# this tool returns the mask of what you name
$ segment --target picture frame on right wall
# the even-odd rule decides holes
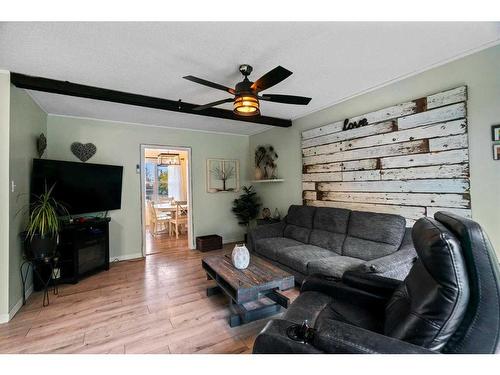
[[[492,141],[500,141],[500,125],[494,125],[490,128],[492,129],[491,134],[492,132]]]
[[[500,144],[494,144],[493,147],[493,159],[496,160],[500,160]]]

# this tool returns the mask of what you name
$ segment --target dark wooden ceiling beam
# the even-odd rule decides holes
[[[84,85],[58,80],[15,73],[11,73],[11,81],[16,87],[26,89],[45,92],[111,102],[137,106],[171,111],[197,115],[206,116],[245,122],[262,124],[280,127],[291,127],[291,120],[266,116],[242,117],[235,115],[232,111],[219,108],[210,108],[198,111],[193,110],[200,104],[194,104],[186,102],[166,99],[101,88],[97,87]]]

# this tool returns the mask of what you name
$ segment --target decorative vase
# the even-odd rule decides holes
[[[281,216],[279,212],[278,208],[276,208],[273,216],[274,219],[279,220],[281,219]]]
[[[271,217],[271,212],[269,208],[265,207],[262,210],[262,218],[266,220],[269,220]]]
[[[263,172],[261,168],[259,167],[255,167],[255,180],[261,180],[263,177]]]
[[[274,179],[276,178],[275,173],[276,167],[268,166],[265,167],[266,171],[265,174],[268,179]]]
[[[250,255],[248,250],[244,244],[236,244],[232,252],[232,257],[231,257],[234,267],[238,269],[245,269],[248,267],[250,260]]]

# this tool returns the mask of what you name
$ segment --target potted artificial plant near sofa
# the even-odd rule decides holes
[[[54,183],[48,190],[46,185],[45,190],[42,194],[33,196],[33,200],[29,206],[29,215],[28,222],[25,233],[25,250],[28,258],[43,259],[54,255],[57,246],[60,227],[60,222],[58,216],[58,212],[68,214],[66,208],[59,202],[54,199],[52,195],[55,185]]]
[[[245,235],[245,242],[247,242],[247,236],[248,230],[250,226],[251,221],[255,219],[258,215],[261,204],[260,199],[257,195],[252,186],[247,187],[243,186],[243,194],[238,198],[233,201],[232,211],[238,219],[238,224],[246,226],[247,232]]]

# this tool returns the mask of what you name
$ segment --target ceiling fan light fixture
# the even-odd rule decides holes
[[[259,103],[257,97],[250,95],[242,95],[240,96],[236,96],[233,105],[233,112],[238,115],[243,116],[255,116],[260,114]]]

